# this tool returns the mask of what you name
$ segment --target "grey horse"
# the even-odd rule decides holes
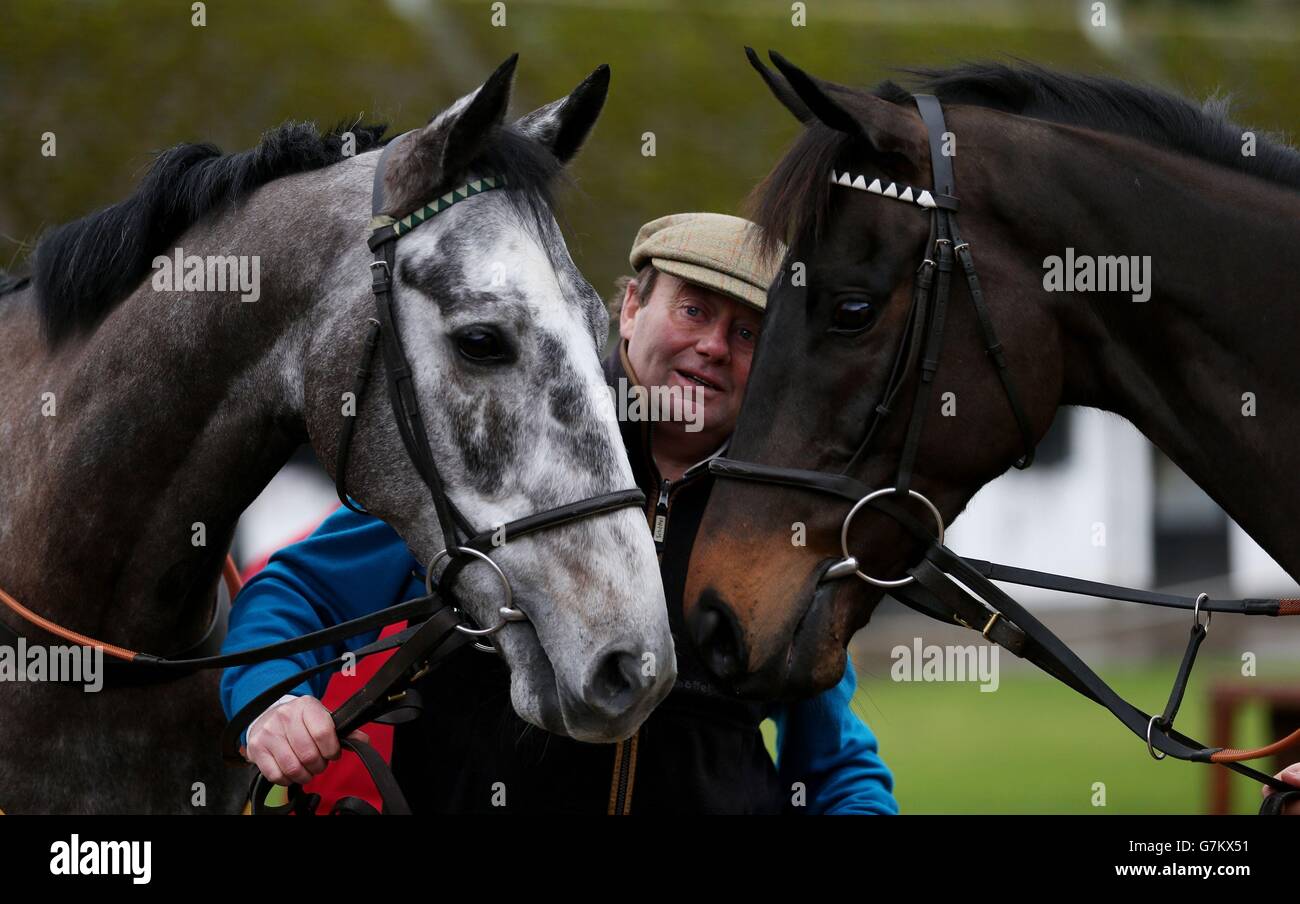
[[[5,362],[0,425],[0,587],[42,617],[99,640],[164,656],[201,637],[212,615],[216,585],[237,518],[298,446],[309,441],[321,461],[331,463],[372,304],[366,232],[383,126],[321,131],[292,123],[268,133],[253,151],[223,156],[209,145],[183,145],[162,153],[131,198],[47,234],[34,253],[31,280],[0,297],[0,359]],[[393,305],[434,455],[453,501],[475,525],[486,527],[583,498],[634,486],[598,361],[608,326],[600,299],[573,264],[551,212],[549,188],[580,147],[602,108],[610,76],[601,66],[570,94],[511,123],[505,121],[516,61],[513,56],[480,86],[403,140],[385,169],[389,213],[400,217],[479,172],[504,174],[508,186],[460,202],[403,238],[398,247]],[[608,742],[629,736],[673,686],[676,664],[653,544],[635,506],[510,541],[491,554],[514,584],[516,604],[529,615],[492,637],[510,668],[512,705],[527,722],[583,741]],[[233,812],[242,805],[248,774],[222,764],[216,743],[223,725],[214,672],[153,685],[85,687],[53,681],[0,682],[0,810],[19,812]],[[399,439],[378,359],[357,411],[347,482],[350,495],[392,526],[422,563],[444,547],[429,495]],[[194,255],[237,263],[257,286],[166,285],[164,259]],[[496,623],[502,588],[488,567],[469,564],[456,587],[465,611],[483,626]],[[0,618],[35,645],[59,642],[0,607]],[[502,353],[483,361],[484,336]]]

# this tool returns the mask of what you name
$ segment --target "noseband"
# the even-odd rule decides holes
[[[487,553],[495,546],[532,533],[626,507],[646,505],[643,490],[633,488],[606,493],[536,513],[484,531],[476,531],[449,496],[429,445],[414,386],[412,370],[403,350],[391,306],[397,240],[451,206],[482,193],[506,186],[503,175],[472,178],[398,220],[385,214],[384,176],[390,153],[406,135],[391,140],[380,155],[373,180],[371,233],[368,243],[375,256],[370,266],[375,307],[353,385],[354,413],[341,415],[335,479],[338,498],[352,511],[369,514],[349,499],[345,485],[356,412],[369,380],[375,347],[381,337],[389,400],[402,442],[419,476],[429,490],[445,546],[426,567],[426,590],[432,594],[434,569],[445,559],[449,562],[438,582],[444,592],[449,590],[463,566],[480,560],[494,572],[503,589],[503,604],[497,609],[501,620],[486,629],[457,624],[457,629],[476,638],[494,634],[511,622],[528,620],[525,612],[511,605],[513,596],[510,580]],[[475,643],[480,650],[495,651],[493,646]]]

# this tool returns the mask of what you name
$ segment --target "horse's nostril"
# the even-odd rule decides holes
[[[644,676],[640,657],[635,653],[624,650],[615,650],[604,656],[593,671],[587,690],[586,699],[592,708],[610,718],[618,717],[638,703],[645,689],[653,683],[653,676]]]
[[[743,667],[742,645],[738,627],[728,611],[718,603],[702,603],[693,620],[692,633],[697,647],[707,667],[720,679],[731,681],[739,677]]]

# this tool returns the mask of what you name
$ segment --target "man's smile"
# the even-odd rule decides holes
[[[704,389],[719,392],[725,391],[724,388],[716,378],[710,379],[694,369],[678,368],[672,373],[687,385],[703,387]]]

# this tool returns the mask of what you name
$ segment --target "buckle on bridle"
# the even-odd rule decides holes
[[[1001,613],[996,611],[992,613],[984,627],[980,632],[983,637],[987,640],[989,640],[989,632],[997,621],[1001,616]]]
[[[391,285],[392,278],[391,269],[386,260],[379,259],[372,262],[369,266],[372,272],[372,288],[376,289],[385,288]],[[382,271],[376,271],[377,267],[382,268]]]
[[[407,679],[409,683],[413,684],[429,673],[433,667],[431,662],[426,661],[420,665],[417,670]],[[406,692],[402,691],[401,697],[405,697]]]
[[[958,624],[971,630],[980,630],[981,636],[990,641],[989,632],[1002,614],[995,611],[990,616],[982,630],[976,628],[960,617],[960,615],[954,614],[954,619]]]

